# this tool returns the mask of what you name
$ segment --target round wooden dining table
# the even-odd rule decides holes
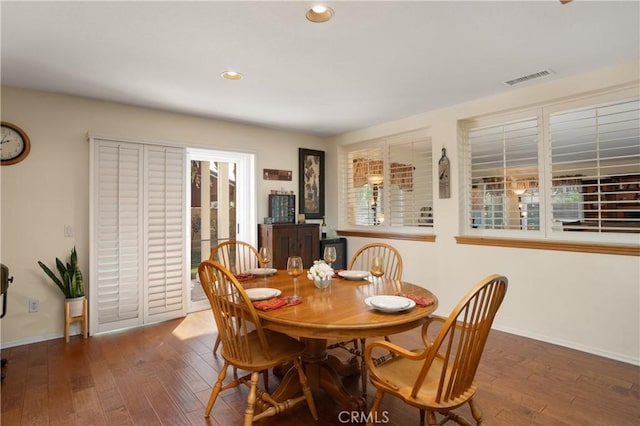
[[[342,407],[349,410],[358,410],[364,408],[366,402],[362,396],[353,396],[344,388],[340,376],[352,370],[354,366],[345,365],[337,358],[327,353],[327,340],[343,340],[381,337],[410,330],[423,324],[431,313],[437,308],[438,302],[435,295],[422,287],[402,281],[371,277],[361,280],[332,279],[331,285],[325,289],[317,289],[313,282],[303,275],[298,278],[298,293],[302,298],[301,303],[267,311],[256,310],[261,319],[263,327],[297,337],[307,345],[302,360],[311,389],[323,389]],[[409,310],[393,313],[386,313],[375,310],[364,303],[368,296],[401,294],[434,299],[429,306],[416,306]],[[265,287],[279,289],[283,298],[293,295],[293,278],[288,275],[286,270],[279,270],[268,278],[256,277],[242,283],[245,289]],[[289,371],[283,378],[279,387],[272,395],[277,400],[285,400],[301,391],[299,381],[293,371]]]

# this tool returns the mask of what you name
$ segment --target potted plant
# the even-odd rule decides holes
[[[43,262],[38,261],[39,265],[52,280],[57,287],[62,291],[66,299],[66,303],[69,303],[70,313],[72,317],[83,315],[83,303],[85,296],[83,284],[83,277],[78,265],[76,248],[74,247],[71,252],[69,261],[65,264],[58,258],[56,258],[56,267],[60,277],[59,277],[48,267]]]

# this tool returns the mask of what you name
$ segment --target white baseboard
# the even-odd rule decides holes
[[[626,355],[605,351],[601,349],[583,345],[573,342],[542,335],[508,327],[494,326],[494,329],[508,333],[541,341],[584,352],[627,363],[633,365],[640,366],[640,359],[633,358]]]
[[[4,342],[1,344],[1,348],[4,349],[19,346],[51,340],[64,337],[64,335],[60,333],[53,334],[49,334],[40,336],[35,336],[27,339],[15,340],[17,341]]]

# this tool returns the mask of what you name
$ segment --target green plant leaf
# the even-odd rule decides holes
[[[37,262],[40,266],[45,272],[52,280],[59,289],[66,295],[65,287],[62,282],[53,272],[53,271],[40,261]]]
[[[37,262],[45,272],[52,280],[57,287],[62,291],[66,298],[71,298],[84,296],[83,279],[82,274],[78,266],[77,254],[75,246],[74,246],[71,252],[69,261],[65,264],[58,258],[56,258],[56,267],[60,277],[56,276],[53,271],[40,261]]]

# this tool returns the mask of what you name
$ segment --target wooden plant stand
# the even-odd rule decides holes
[[[81,322],[81,332],[85,340],[88,336],[88,308],[87,297],[83,301],[83,307],[82,314],[78,316],[71,316],[70,311],[70,304],[66,302],[65,303],[64,334],[65,338],[65,342],[69,342],[69,329],[71,324],[75,322]]]

